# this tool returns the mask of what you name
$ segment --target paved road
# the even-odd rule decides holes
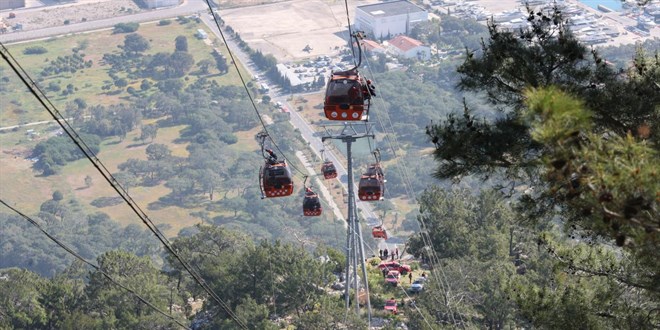
[[[206,10],[207,6],[204,0],[186,0],[182,5],[175,7],[146,11],[130,15],[119,16],[111,18],[78,23],[69,25],[35,30],[30,30],[18,32],[11,32],[0,35],[0,42],[5,43],[11,43],[46,38],[54,36],[91,31],[109,28],[119,23],[137,22],[156,21],[162,19],[175,17],[181,15],[188,15]]]
[[[0,131],[11,130],[17,128],[33,126],[38,125],[46,124],[56,122],[53,120],[49,120],[45,121],[40,121],[23,124],[16,125],[10,126],[0,127]]]

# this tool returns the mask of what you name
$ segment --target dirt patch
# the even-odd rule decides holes
[[[321,55],[337,56],[340,47],[347,45],[348,36],[346,15],[343,1],[299,0],[294,0],[275,4],[261,5],[256,11],[254,7],[235,8],[220,11],[223,19],[252,47],[261,51],[266,54],[272,54],[282,62],[301,60],[307,58],[314,58]],[[353,1],[349,7],[350,16],[354,18],[354,11],[357,6],[378,2],[372,0]],[[312,48],[309,53],[302,50],[308,45]]]

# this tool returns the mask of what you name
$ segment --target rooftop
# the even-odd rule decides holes
[[[399,35],[388,41],[389,44],[399,49],[404,52],[405,52],[416,47],[422,46],[423,44],[421,41],[408,37],[404,35]]]
[[[369,51],[372,51],[376,49],[384,49],[384,47],[380,44],[378,42],[366,39],[365,38],[362,42],[365,49]]]
[[[425,10],[410,2],[405,0],[400,0],[398,1],[393,1],[381,3],[359,6],[357,8],[373,16],[384,17],[399,15],[407,13],[412,13],[421,12],[425,11]]]

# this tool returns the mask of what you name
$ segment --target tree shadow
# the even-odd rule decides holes
[[[156,201],[148,204],[148,210],[160,210],[170,206],[175,206],[183,208],[194,208],[198,206],[208,200],[205,196],[199,195],[191,195],[181,196],[174,193],[171,193],[161,197]]]
[[[144,146],[150,144],[146,142],[141,142],[143,143],[135,143],[127,145],[126,148],[128,149]]]

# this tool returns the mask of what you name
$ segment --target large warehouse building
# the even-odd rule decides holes
[[[26,6],[25,0],[0,0],[0,10],[22,8]]]
[[[156,8],[167,7],[176,6],[180,4],[183,0],[142,0],[143,3],[146,8],[152,9]]]
[[[356,8],[356,28],[369,34],[376,38],[388,38],[400,34],[407,34],[414,25],[428,20],[428,12],[414,4],[404,0],[360,6]]]

